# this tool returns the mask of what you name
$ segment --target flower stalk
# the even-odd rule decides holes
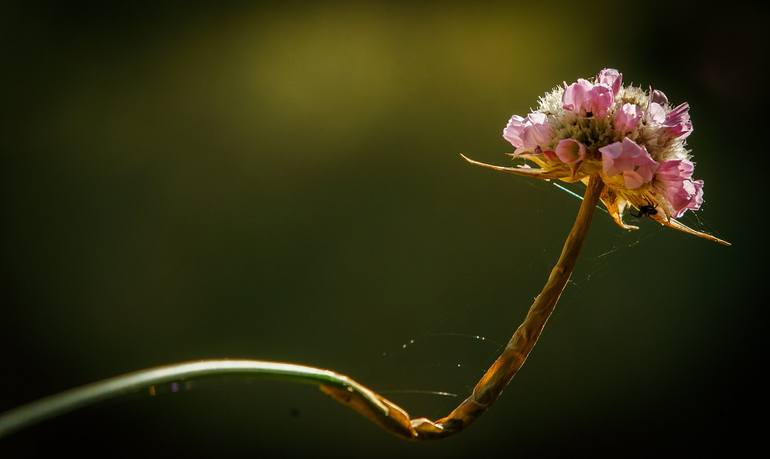
[[[329,370],[294,364],[251,360],[212,360],[183,363],[139,371],[97,382],[42,399],[9,411],[0,415],[0,438],[37,423],[113,397],[173,382],[228,375],[269,377],[316,385],[327,395],[372,421],[380,427],[402,438],[413,440],[439,439],[458,433],[480,416],[498,399],[503,390],[525,362],[536,343],[565,286],[571,275],[604,186],[599,177],[591,177],[575,222],[566,240],[560,256],[540,294],[536,298],[523,322],[515,332],[504,350],[476,385],[471,395],[445,417],[435,421],[424,418],[412,419],[404,409],[350,378]]]
[[[472,394],[447,416],[434,423],[424,420],[417,420],[413,422],[419,437],[426,438],[440,438],[460,431],[474,421],[496,401],[504,389],[522,366],[537,342],[544,327],[555,307],[573,271],[605,184],[596,176],[592,176],[590,180],[573,226],[566,239],[559,258],[552,270],[544,287],[531,306],[523,322],[517,329],[501,354],[486,372],[474,388]]]

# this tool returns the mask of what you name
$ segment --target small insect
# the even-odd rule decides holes
[[[641,218],[645,216],[653,216],[657,214],[657,206],[650,204],[640,206],[637,213],[631,212],[632,217]]]

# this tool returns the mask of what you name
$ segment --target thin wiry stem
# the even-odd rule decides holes
[[[0,437],[6,436],[20,429],[93,403],[119,395],[161,384],[212,376],[237,375],[278,377],[294,381],[318,385],[324,393],[371,420],[384,429],[403,438],[418,440],[443,438],[463,430],[488,409],[496,400],[524,363],[537,341],[573,270],[603,188],[603,182],[595,176],[590,179],[575,222],[565,242],[560,256],[540,294],[536,298],[523,322],[515,332],[504,350],[476,385],[471,395],[445,417],[435,421],[424,418],[410,418],[406,411],[378,394],[346,376],[328,370],[293,364],[250,360],[210,360],[177,364],[135,372],[94,383],[39,400],[0,415]]]

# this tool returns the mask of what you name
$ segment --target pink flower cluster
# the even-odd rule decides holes
[[[635,87],[623,87],[623,75],[615,69],[603,69],[593,81],[579,79],[574,83],[558,88],[541,100],[541,107],[525,117],[513,116],[503,131],[503,137],[516,148],[514,154],[533,161],[544,171],[566,180],[580,180],[597,172],[617,195],[638,208],[650,205],[661,206],[669,217],[680,217],[688,210],[697,210],[703,202],[703,181],[692,179],[694,166],[684,148],[684,141],[693,130],[687,102],[671,108],[665,95],[657,90],[647,92]],[[563,177],[557,174],[563,170]]]

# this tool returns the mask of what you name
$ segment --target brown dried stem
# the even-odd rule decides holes
[[[382,413],[371,408],[352,392],[325,385],[320,386],[322,390],[333,398],[370,418],[382,427],[400,436],[418,440],[443,438],[459,432],[469,425],[488,409],[499,397],[506,386],[522,366],[535,345],[563,290],[572,273],[604,186],[599,177],[593,176],[588,183],[584,197],[574,224],[566,239],[560,256],[540,294],[536,298],[523,322],[515,332],[502,353],[486,372],[474,388],[472,394],[445,417],[433,422],[425,418],[410,419],[405,411],[382,397],[377,397],[392,411],[384,415],[386,419],[378,419],[373,413]]]

